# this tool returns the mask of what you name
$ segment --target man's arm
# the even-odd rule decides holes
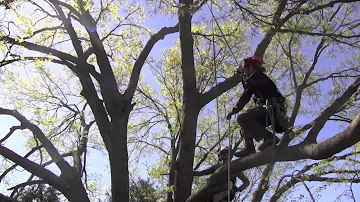
[[[246,189],[250,184],[249,179],[245,176],[243,172],[239,172],[239,175],[238,173],[237,177],[242,180],[243,184],[237,189],[237,191],[241,191],[240,192]]]
[[[254,87],[252,87],[248,85],[244,92],[241,96],[235,107],[233,109],[231,113],[231,114],[235,114],[241,111],[244,107],[250,100],[255,91]]]
[[[260,86],[266,82],[266,75],[260,72],[257,72],[250,76],[250,77],[247,82],[244,93],[241,96],[235,107],[233,109],[231,113],[232,114],[233,114],[237,113],[243,109],[245,105],[249,102],[253,94],[257,91],[259,86]]]
[[[215,166],[212,166],[206,169],[200,171],[194,170],[193,172],[193,176],[202,176],[211,174],[220,166],[216,165],[213,165]]]

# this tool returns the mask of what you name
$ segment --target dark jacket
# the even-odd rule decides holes
[[[244,92],[241,96],[235,107],[233,109],[232,113],[237,113],[243,109],[245,105],[249,102],[252,96],[255,95],[256,99],[262,104],[265,104],[267,99],[270,98],[281,98],[282,96],[275,84],[269,77],[262,72],[258,71],[254,73],[248,78],[246,83],[244,87],[245,91]]]

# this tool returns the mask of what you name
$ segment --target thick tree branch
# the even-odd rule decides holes
[[[63,23],[72,42],[74,48],[77,54],[77,55],[82,63],[85,63],[85,60],[82,45],[81,47],[81,42],[78,38],[74,28],[72,25],[71,21],[71,17],[67,18],[66,17],[62,9],[59,5],[60,4],[53,2],[55,1],[50,1],[54,6],[59,14],[59,18]]]
[[[15,110],[6,109],[4,108],[0,108],[0,114],[3,114],[12,116],[18,120],[21,124],[32,132],[42,144],[56,164],[65,176],[73,177],[73,173],[74,175],[72,167],[63,159],[54,146],[41,130],[38,126],[35,125],[25,118],[25,117]]]
[[[286,6],[287,0],[281,0],[274,14],[274,16],[272,20],[272,24],[276,27],[271,27],[264,37],[260,42],[257,47],[254,53],[254,55],[259,56],[263,56],[267,48],[271,41],[273,36],[277,33],[277,30],[288,20],[282,19],[284,20],[280,20],[280,16],[281,16]]]
[[[316,139],[318,134],[323,127],[327,120],[337,112],[339,108],[345,104],[352,96],[358,89],[360,85],[360,75],[346,90],[343,94],[339,97],[328,107],[312,122],[313,126],[305,139],[306,142],[316,142]]]
[[[262,174],[259,182],[257,187],[252,196],[251,202],[256,202],[261,201],[264,195],[268,189],[269,187],[269,185],[271,174],[275,165],[275,163],[269,163],[271,164],[267,164],[265,169]]]
[[[10,168],[7,169],[1,174],[0,179],[0,183],[2,179],[10,172],[18,166],[17,164],[13,164]],[[29,157],[32,154],[36,151],[44,147],[41,145],[38,146],[30,150],[24,157],[25,158]]]
[[[8,43],[16,45],[22,46],[30,50],[36,51],[41,53],[54,55],[62,60],[69,61],[75,64],[76,64],[79,62],[77,58],[71,55],[54,49],[47,47],[39,45],[29,42],[16,39],[6,36],[0,36],[0,41],[3,41],[4,43]]]
[[[230,165],[232,171],[237,172],[269,163],[287,161],[293,161],[303,159],[312,159],[316,160],[328,158],[337,153],[359,142],[360,138],[359,134],[360,132],[360,114],[358,114],[349,127],[345,130],[333,137],[329,138],[323,142],[318,144],[307,144],[301,143],[297,145],[284,148],[279,147],[269,148],[262,152],[258,153],[239,159],[232,161]],[[199,190],[189,197],[186,201],[191,202],[200,201],[213,195],[216,192],[209,191],[209,188],[214,186],[217,184],[226,184],[226,179],[227,168],[226,166],[222,166],[211,176],[207,183],[202,186]]]
[[[129,83],[127,89],[125,93],[125,99],[131,102],[138,84],[139,79],[141,70],[150,52],[155,44],[160,40],[164,39],[165,36],[169,34],[178,32],[179,30],[179,24],[174,25],[176,26],[170,27],[165,27],[155,34],[151,36],[147,43],[140,54],[135,63],[133,67]]]
[[[16,164],[22,167],[31,173],[46,181],[47,183],[55,188],[61,192],[65,194],[67,187],[66,183],[50,171],[35,163],[25,158],[20,156],[7,148],[0,145],[0,154],[6,158],[12,161]]]
[[[217,97],[221,95],[225,92],[237,85],[242,80],[242,76],[240,74],[236,73],[231,77],[222,82],[219,83],[206,92],[202,94],[200,99],[199,100],[199,105],[203,107]]]

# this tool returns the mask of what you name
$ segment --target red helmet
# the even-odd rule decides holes
[[[249,65],[254,64],[260,64],[261,66],[262,62],[262,58],[259,56],[252,56],[254,57],[250,57],[243,59],[244,62],[243,69],[249,67]]]

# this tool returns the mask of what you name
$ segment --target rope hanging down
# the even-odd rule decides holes
[[[212,41],[213,55],[214,75],[215,84],[216,102],[217,123],[217,129],[219,140],[219,151],[221,147],[220,143],[221,141],[220,126],[220,122],[219,105],[217,87],[217,72],[215,43],[214,24],[214,20],[217,25],[219,29],[221,34],[225,41],[238,67],[239,63],[236,58],[222,30],[213,13],[213,0],[211,0],[211,6],[207,5],[209,9],[212,16],[212,21],[211,25],[212,29]],[[228,125],[228,132],[229,136],[228,141],[228,146],[229,150],[228,155],[228,164],[227,162],[228,172],[227,180],[228,186],[228,202],[231,202],[230,195],[231,190],[233,185],[229,183],[231,182],[230,175],[230,169],[231,153],[232,149],[231,140],[231,131],[230,133],[231,127],[231,120],[229,120]]]

